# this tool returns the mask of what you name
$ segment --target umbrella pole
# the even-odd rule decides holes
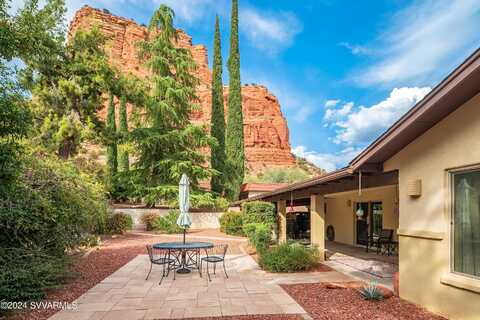
[[[183,244],[185,244],[186,240],[186,228],[183,228]]]

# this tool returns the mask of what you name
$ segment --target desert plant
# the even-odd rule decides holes
[[[318,261],[318,250],[314,247],[308,247],[298,244],[283,243],[264,252],[260,256],[259,264],[266,270],[273,272],[295,272],[308,270],[314,266]]]
[[[179,214],[178,210],[170,210],[167,215],[163,216],[158,216],[153,223],[153,230],[169,234],[179,233],[183,232],[183,229],[176,224],[177,220],[179,216]]]
[[[379,289],[377,285],[376,281],[371,281],[368,285],[364,285],[363,287],[359,289],[359,292],[364,299],[367,300],[378,301],[383,300],[384,297],[382,292]]]
[[[243,234],[243,215],[241,212],[227,211],[221,216],[219,220],[220,224],[220,231],[230,235],[237,235],[242,236]]]
[[[133,221],[131,216],[122,212],[118,212],[111,215],[108,220],[108,231],[113,234],[122,234],[126,232],[128,230],[132,229],[133,225]]]
[[[263,201],[253,201],[251,202],[247,202],[242,205],[242,211],[244,215],[244,224],[251,223],[263,223],[268,224],[272,226],[275,225],[276,221],[275,207],[272,203]]]
[[[142,214],[140,218],[140,222],[145,225],[145,227],[146,231],[150,231],[153,230],[153,225],[158,216],[159,215],[153,212],[146,212]]]

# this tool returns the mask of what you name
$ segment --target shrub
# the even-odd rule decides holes
[[[221,231],[227,234],[232,235],[243,236],[243,215],[241,212],[227,211],[221,216],[219,220],[220,224],[220,231]]]
[[[108,229],[109,233],[116,234],[122,234],[126,232],[127,230],[131,230],[133,226],[133,221],[131,216],[127,214],[120,212],[111,215],[108,220]]]
[[[0,279],[0,300],[15,301],[43,298],[45,289],[59,284],[66,268],[65,257],[68,250],[90,242],[94,233],[105,233],[107,226],[108,210],[103,187],[93,177],[78,170],[71,162],[35,155],[27,155],[17,180],[0,188]]]
[[[318,250],[314,247],[309,248],[299,244],[293,244],[283,243],[262,253],[260,257],[259,264],[265,269],[272,272],[295,272],[307,270],[314,266],[318,261]]]
[[[257,253],[262,254],[268,249],[272,239],[272,231],[271,226],[263,223],[250,223],[243,226],[244,233],[245,233],[249,239],[250,244],[255,247]]]
[[[150,231],[153,230],[153,225],[155,221],[158,217],[159,215],[153,212],[146,212],[142,214],[140,218],[140,222],[145,225],[145,227],[146,231]]]
[[[361,295],[365,300],[369,300],[378,301],[383,300],[384,297],[383,294],[379,289],[376,282],[372,281],[367,285],[363,286],[359,291]]]
[[[3,272],[0,272],[0,301],[23,301],[40,299],[45,297],[43,289],[53,288],[58,284],[65,273],[66,258],[47,254],[41,250],[33,250],[22,248],[0,248],[0,268]]]
[[[275,208],[273,204],[269,202],[259,201],[254,201],[250,202],[247,202],[242,205],[242,211],[244,215],[244,224],[251,223],[263,223],[268,224],[274,226],[276,223],[276,217]]]
[[[179,214],[178,210],[170,210],[166,216],[158,216],[153,223],[153,230],[158,231],[169,234],[179,233],[183,233],[183,228],[179,227],[176,222],[179,216]]]

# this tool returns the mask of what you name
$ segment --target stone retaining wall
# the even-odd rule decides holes
[[[219,219],[223,214],[224,212],[191,212],[190,215],[192,218],[192,229],[199,229],[220,228]],[[148,212],[152,212],[164,217],[171,210],[167,208],[112,208],[114,213],[122,212],[128,214],[132,217],[134,224],[134,230],[143,230],[145,229],[144,225],[140,222],[140,218],[144,213]]]

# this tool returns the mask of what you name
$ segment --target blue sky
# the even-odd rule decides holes
[[[289,125],[291,144],[295,153],[328,170],[342,167],[357,153],[385,130],[480,45],[480,0],[446,1],[414,1],[408,0],[364,1],[305,0],[299,1],[239,0],[240,19],[241,79],[243,83],[265,84],[278,98]],[[169,4],[176,12],[176,24],[193,37],[193,42],[208,45],[210,64],[213,41],[214,15],[220,15],[224,62],[228,55],[230,0],[67,0],[68,19],[84,4],[108,9],[115,14],[132,18],[140,23],[147,23],[154,9],[161,3]]]

